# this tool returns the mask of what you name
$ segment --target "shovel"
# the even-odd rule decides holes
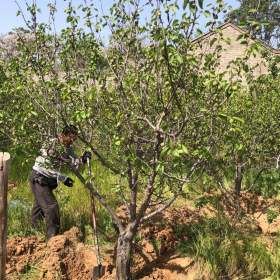
[[[96,215],[95,203],[93,194],[90,191],[90,196],[92,212],[92,219],[94,235],[94,239],[96,254],[97,262],[97,266],[93,267],[92,274],[92,280],[100,279],[105,273],[105,266],[102,266],[101,261],[101,256],[100,251],[98,234],[97,230]],[[90,160],[91,159],[87,158],[87,162],[89,179],[89,183],[92,185],[92,174]]]

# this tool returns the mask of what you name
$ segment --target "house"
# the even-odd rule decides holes
[[[218,67],[220,71],[224,71],[235,61],[239,58],[246,58],[246,63],[252,68],[253,74],[256,77],[268,73],[268,64],[267,60],[264,56],[264,52],[270,56],[280,56],[280,50],[272,48],[264,42],[260,40],[252,38],[246,31],[232,23],[228,22],[214,30],[204,34],[193,41],[198,46],[198,50],[200,54],[208,54],[212,52],[219,46],[220,49],[219,54],[219,59],[220,63]],[[253,46],[257,47],[259,51],[252,52],[248,57],[248,49]]]

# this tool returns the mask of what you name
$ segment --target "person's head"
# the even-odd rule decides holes
[[[66,146],[68,146],[72,145],[77,138],[78,133],[78,129],[73,125],[66,125],[63,129],[60,135],[59,134],[59,139],[62,144]]]

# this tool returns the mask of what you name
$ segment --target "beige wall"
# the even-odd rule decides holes
[[[198,50],[201,55],[213,52],[215,48],[219,45],[221,45],[222,49],[220,52],[220,57],[219,61],[220,65],[218,67],[220,71],[225,71],[232,61],[234,61],[238,58],[245,58],[247,53],[248,47],[249,46],[256,43],[256,41],[249,39],[246,40],[248,45],[241,44],[242,39],[239,39],[240,35],[244,34],[239,29],[234,27],[230,24],[225,24],[221,29],[221,33],[209,33],[195,41],[198,46]],[[256,77],[262,74],[266,74],[268,72],[268,68],[267,64],[265,60],[259,52],[254,55],[252,54],[249,56],[247,61],[249,66],[253,68],[253,75]],[[214,44],[210,47],[210,42],[215,38],[217,39]],[[261,49],[266,49],[263,45]]]

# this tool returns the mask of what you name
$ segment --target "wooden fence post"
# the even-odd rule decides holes
[[[7,200],[8,180],[8,169],[9,165],[10,155],[7,153],[0,152],[0,280],[5,280],[6,260],[6,254],[7,232]]]

